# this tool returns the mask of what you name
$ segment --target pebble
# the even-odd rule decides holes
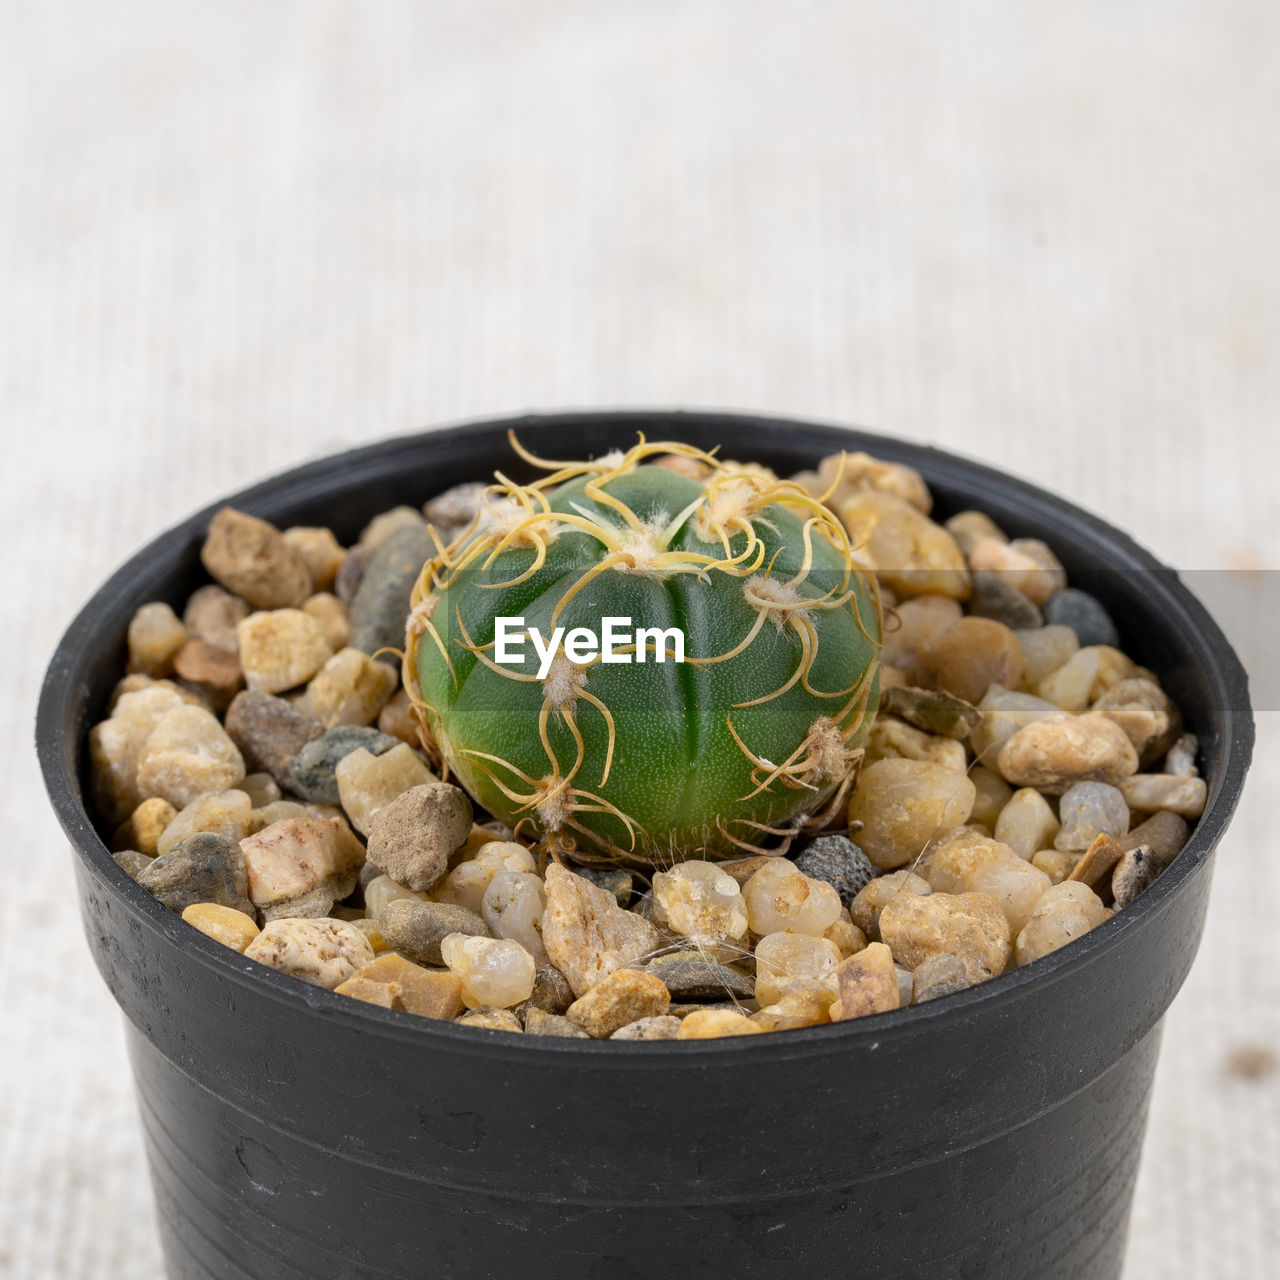
[[[1016,938],[1015,953],[1016,964],[1020,966],[1050,953],[1102,923],[1111,915],[1093,890],[1078,881],[1067,880],[1046,890],[1031,918]]]
[[[1137,770],[1137,755],[1124,731],[1106,716],[1093,712],[1075,716],[1060,715],[1035,721],[1015,733],[1001,749],[997,758],[997,767],[1007,781],[1018,786],[1031,786],[1051,794],[1061,794],[1080,781],[1096,781],[1117,785]]]
[[[1119,681],[1101,695],[1092,709],[1106,715],[1124,730],[1138,755],[1140,767],[1150,766],[1171,748],[1181,731],[1181,718],[1175,706],[1159,686],[1149,679],[1130,678]]]
[[[349,610],[361,584],[365,572],[376,550],[373,546],[357,544],[349,549],[343,563],[336,576],[333,589],[334,593],[341,603]]]
[[[308,983],[331,990],[342,984],[375,958],[371,945],[362,933],[348,922],[327,918],[323,919],[282,919],[271,921],[243,952],[247,957]]]
[[[363,892],[365,911],[369,917],[377,919],[383,910],[390,902],[400,899],[409,899],[417,901],[426,901],[421,895],[398,883],[386,874],[378,874],[363,885]],[[366,862],[366,867],[362,869],[362,876],[369,865]]]
[[[248,871],[248,895],[259,908],[296,899],[317,889],[350,885],[339,897],[344,897],[352,891],[358,871],[364,860],[364,849],[343,819],[310,816],[279,821],[240,841]]]
[[[248,946],[260,933],[260,929],[252,917],[237,909],[217,903],[193,903],[182,910],[181,916],[184,921],[219,943],[239,953],[243,953]]]
[[[1139,893],[1153,883],[1167,865],[1154,856],[1149,848],[1139,846],[1122,853],[1113,870],[1111,882],[1111,890],[1116,910],[1129,905]]]
[[[1123,851],[1118,841],[1111,835],[1100,833],[1081,856],[1067,880],[1086,884],[1101,896],[1105,893],[1108,879],[1113,869],[1123,855]]]
[[[944,952],[955,955],[962,963],[972,985],[1004,972],[1012,951],[1012,935],[1007,917],[999,902],[985,894],[972,892],[955,895],[935,892],[927,896],[900,893],[887,904],[880,916],[880,935],[897,960],[913,970],[931,956]]]
[[[663,983],[652,971],[620,969],[605,977],[571,1005],[565,1016],[594,1039],[607,1038],[623,1027],[640,1019],[666,1015],[672,997]]]
[[[183,623],[189,639],[204,641],[221,650],[237,651],[237,629],[239,622],[246,618],[251,610],[247,601],[215,584],[199,587],[189,598],[183,612]]]
[[[526,1011],[523,1021],[524,1032],[531,1034],[565,1038],[589,1039],[588,1034],[565,1016],[549,1013],[533,1005]],[[673,1020],[677,1028],[679,1021]]]
[[[160,795],[180,810],[206,792],[224,790],[234,786],[245,776],[244,761],[239,751],[213,713],[196,706],[183,705],[163,714],[142,746],[137,768],[136,785],[144,795]]]
[[[1185,818],[1197,818],[1202,815],[1207,799],[1207,783],[1201,777],[1185,777],[1169,774],[1135,774],[1120,782],[1120,790],[1131,809],[1146,813],[1161,811],[1171,812]]]
[[[1176,813],[1165,811],[1155,813],[1139,825],[1132,828],[1121,840],[1122,849],[1128,850],[1140,846],[1148,847],[1156,857],[1168,863],[1180,852],[1190,838],[1190,825]]]
[[[1195,734],[1188,733],[1180,736],[1169,749],[1165,761],[1164,772],[1173,776],[1188,777],[1199,776],[1196,763],[1200,742]]]
[[[853,924],[846,911],[823,933],[823,938],[835,944],[843,958],[856,953],[867,946],[868,940],[863,932]]]
[[[701,1000],[727,997],[748,1000],[754,997],[754,984],[748,976],[736,969],[704,957],[698,953],[661,957],[646,964],[643,970],[661,980],[673,999],[692,999]]]
[[[278,919],[293,918],[318,919],[334,915],[336,902],[351,893],[355,886],[355,874],[351,873],[343,877],[332,877],[325,883],[296,897],[271,903],[259,909],[259,914],[264,923]]]
[[[863,851],[848,837],[836,834],[817,837],[793,859],[793,866],[808,878],[827,883],[835,889],[843,907],[847,910],[856,896],[877,875],[877,870]]]
[[[761,1027],[753,1023],[746,1017],[736,1012],[718,1009],[699,1009],[681,1020],[676,1040],[694,1040],[758,1034],[762,1033]]]
[[[264,771],[246,775],[239,785],[239,789],[249,796],[253,809],[258,809],[281,801],[282,797],[281,791],[272,776]]]
[[[1085,782],[1076,784],[1063,793],[1059,801],[1061,828],[1052,841],[1053,847],[1062,850],[1086,850],[1100,833],[1119,838],[1127,832],[1130,819],[1129,807],[1121,790],[1101,782]],[[1047,847],[1048,841],[1036,847]]]
[[[962,836],[948,839],[934,848],[928,871],[928,879],[936,895],[984,894],[998,902],[1009,923],[1011,935],[1015,935],[1027,922],[1038,899],[1051,885],[1049,877],[1006,845],[994,840],[966,833]]]
[[[373,981],[354,975],[334,989],[336,993],[384,1008],[403,1010],[400,987],[394,983]]]
[[[178,811],[172,804],[160,797],[153,797],[141,802],[124,822],[117,827],[112,836],[111,847],[114,851],[135,850],[149,857],[154,857],[160,852],[159,841],[164,831],[177,815]]]
[[[633,891],[633,876],[628,872],[619,868],[597,867],[575,867],[574,873],[596,885],[612,893],[622,907],[627,907],[630,903]]]
[[[812,991],[831,1004],[839,995],[836,972],[843,959],[837,947],[827,939],[800,934],[779,932],[762,937],[755,948],[756,966],[755,997],[762,1006],[775,1003],[785,996],[797,991]]]
[[[552,965],[548,964],[538,964],[534,989],[529,999],[529,1007],[536,1007],[552,1013],[563,1013],[575,999],[573,991],[564,975]]]
[[[749,1020],[763,1031],[772,1032],[796,1029],[823,1024],[829,1021],[830,1003],[810,989],[793,992],[749,1015]]]
[[[249,796],[239,788],[207,793],[199,797],[174,815],[157,840],[154,851],[159,854],[167,853],[188,836],[201,832],[213,832],[237,841],[244,837],[251,817],[252,803]]]
[[[883,663],[901,670],[909,677],[912,684],[919,684],[922,677],[919,661],[920,653],[963,616],[962,608],[956,600],[936,594],[926,594],[905,601],[894,607],[892,615],[886,619],[881,657]]]
[[[369,725],[377,716],[396,691],[400,679],[396,671],[355,648],[347,647],[334,654],[311,680],[306,689],[306,704],[312,716],[328,729],[338,724]]]
[[[137,880],[142,873],[154,860],[154,856],[145,854],[136,850],[126,849],[113,852],[114,861],[132,878]]]
[[[186,642],[176,654],[174,660],[174,672],[185,684],[200,693],[215,710],[224,711],[235,696],[244,686],[244,677],[237,652],[233,649],[223,649],[200,639],[193,639]]]
[[[283,608],[267,612],[254,613],[239,624],[237,631],[238,651],[247,686],[250,690],[274,694],[291,689],[310,680],[332,656],[332,650],[317,619],[298,608]]]
[[[337,654],[348,646],[349,634],[349,621],[346,606],[333,594],[326,592],[318,592],[303,602],[302,610],[316,620],[330,648]]]
[[[968,607],[970,615],[993,620],[1015,630],[1037,628],[1044,622],[1038,606],[996,571],[980,569],[972,573],[972,593]]]
[[[396,881],[416,891],[431,889],[446,872],[449,856],[468,839],[472,825],[472,809],[468,796],[458,788],[435,781],[409,787],[377,809],[369,823],[368,858],[371,863],[387,872]],[[408,747],[401,744],[392,750],[409,751]]]
[[[952,535],[902,498],[883,491],[865,489],[835,503],[834,509],[848,530],[853,544],[868,554],[879,578],[902,598],[934,593],[961,601],[969,595],[970,584],[965,559]]]
[[[512,841],[491,841],[483,846],[473,858],[458,865],[432,893],[438,901],[452,903],[480,913],[484,898],[494,878],[502,872],[531,873],[536,872],[536,861],[525,846]]]
[[[851,921],[868,939],[879,940],[879,916],[886,905],[900,893],[920,895],[927,895],[933,892],[927,880],[911,871],[902,870],[890,873],[873,880],[856,895],[850,906]]]
[[[836,970],[839,1007],[839,1020],[849,1020],[899,1008],[900,994],[899,982],[890,947],[876,941],[857,954],[841,961]]]
[[[187,630],[168,603],[154,602],[141,606],[133,615],[127,630],[128,661],[127,670],[131,673],[139,673],[158,678],[169,674],[173,669],[175,657],[187,641]]]
[[[1099,655],[1098,671],[1089,694],[1089,701],[1094,704],[1119,684],[1130,679],[1140,679],[1159,687],[1154,674],[1139,667],[1125,654],[1118,649],[1105,645],[1097,645],[1090,648]]]
[[[943,952],[931,956],[918,965],[913,972],[912,1003],[919,1004],[966,989],[971,985],[963,962],[954,954]]]
[[[979,760],[993,767],[1003,746],[1021,729],[1041,719],[1061,714],[1061,709],[1052,703],[1027,693],[1009,690],[998,684],[992,684],[979,704],[980,721],[970,735],[969,746]]]
[[[865,741],[864,768],[880,759],[900,759],[919,760],[938,764],[962,775],[966,770],[966,753],[962,743],[952,738],[925,732],[890,715],[880,714],[873,724]]]
[[[1036,687],[1037,695],[1064,711],[1073,714],[1083,712],[1089,704],[1093,687],[1097,680],[1101,665],[1101,656],[1097,647],[1081,648],[1070,657],[1066,663],[1040,681]]]
[[[281,533],[268,522],[230,508],[223,508],[213,517],[201,553],[201,561],[212,577],[230,592],[243,598],[256,608],[269,610],[298,606],[311,592],[311,576],[301,556],[287,544]]]
[[[384,648],[398,649],[404,645],[406,619],[410,608],[410,596],[424,563],[435,554],[435,545],[426,526],[419,517],[417,525],[406,525],[389,534],[376,549],[365,570],[358,590],[350,605],[350,646],[372,655]]]
[[[218,903],[254,916],[254,904],[249,901],[247,862],[238,842],[227,837],[209,833],[199,833],[185,839],[166,854],[156,857],[137,878],[139,884],[167,908],[179,914],[188,906],[197,903]]]
[[[945,521],[945,527],[955,539],[963,554],[968,557],[976,545],[985,540],[992,540],[998,543],[1008,543],[1008,538],[998,526],[986,513],[976,510],[964,510]]]
[[[976,706],[943,690],[929,690],[907,686],[900,686],[882,690],[878,714],[895,716],[920,730],[962,741],[967,738],[982,717]]]
[[[341,806],[357,830],[367,837],[378,813],[399,796],[419,787],[448,785],[438,782],[413,750],[406,744],[397,742],[394,747],[377,756],[363,748],[358,748],[339,759],[334,771]],[[466,808],[461,821],[465,824],[459,844],[471,827],[471,805],[459,788],[449,788],[460,795]]]
[[[309,574],[312,592],[325,591],[332,587],[337,573],[347,555],[330,528],[294,526],[283,531],[282,540],[304,564]]]
[[[988,618],[965,616],[933,640],[919,655],[920,665],[928,684],[972,704],[979,703],[993,682],[1009,689],[1018,686],[1023,678],[1022,651],[1009,627]]]
[[[1058,834],[1060,825],[1052,807],[1040,792],[1031,787],[1024,787],[1013,793],[1009,800],[1000,811],[993,829],[994,838],[1007,846],[1021,858],[1030,860],[1037,851],[1051,846]],[[1080,784],[1086,786],[1100,784]]]
[[[881,868],[898,868],[918,856],[932,840],[968,819],[977,791],[969,778],[939,764],[901,759],[883,759],[865,768],[850,800],[848,813],[849,823],[862,822],[859,844],[873,864]]]
[[[678,1038],[681,1024],[680,1018],[668,1015],[642,1018],[621,1028],[613,1033],[610,1038],[616,1040],[673,1040]]]
[[[1022,538],[1007,542],[996,539],[981,539],[973,545],[966,559],[972,572],[985,571],[997,574],[1011,587],[1017,590],[1035,605],[1042,606],[1067,584],[1066,572],[1048,545],[1039,540]]]
[[[529,999],[534,988],[536,976],[536,964],[533,957],[515,941],[453,932],[441,939],[441,952],[444,962],[460,982],[463,1002],[469,1008],[508,1008]]]
[[[323,727],[291,706],[288,702],[269,694],[245,690],[237,694],[227,709],[225,720],[226,731],[241,752],[247,768],[253,771],[264,771],[278,783],[288,784],[290,763],[306,744],[323,733]]]
[[[418,723],[406,690],[401,688],[387,704],[378,715],[376,725],[379,731],[397,738],[415,748],[420,745],[418,730]]]
[[[423,514],[427,522],[434,526],[443,544],[447,545],[463,532],[481,512],[488,486],[481,482],[470,482],[454,486],[427,502],[423,508]]]
[[[612,894],[552,862],[545,875],[547,906],[543,919],[543,941],[552,962],[567,978],[576,997],[580,997],[609,973],[638,961],[661,948],[663,939],[655,927],[641,917],[620,907]]]
[[[469,1011],[456,1020],[458,1025],[497,1031],[523,1033],[523,1028],[519,1020],[510,1009],[502,1009],[482,1008]]]
[[[821,496],[835,485],[836,489],[830,501],[832,507],[842,497],[862,491],[875,490],[891,494],[927,515],[932,507],[932,497],[922,476],[915,470],[903,464],[887,462],[860,451],[829,455],[821,461],[816,473],[811,473],[814,496]]]
[[[393,534],[405,528],[424,529],[426,522],[422,514],[412,506],[400,505],[375,515],[362,530],[358,538],[358,545],[376,548],[380,546]]]
[[[89,735],[91,789],[96,810],[110,823],[122,823],[149,795],[138,786],[137,771],[147,742],[156,726],[170,710],[187,705],[176,688],[166,682],[121,694],[110,717],[94,726]]]
[[[778,858],[755,873],[741,890],[751,931],[758,936],[783,932],[803,934],[818,938],[840,917],[843,908],[838,892],[829,883],[806,876],[786,859]]]
[[[339,805],[341,801],[336,774],[337,763],[347,754],[361,748],[378,757],[400,745],[399,740],[369,727],[338,725],[321,733],[303,745],[289,763],[286,778],[281,784],[314,803]]]
[[[491,934],[495,937],[514,940],[524,947],[540,965],[550,961],[542,940],[542,922],[546,904],[546,896],[541,877],[531,871],[503,871],[494,874],[483,894],[480,913]]]
[[[390,948],[401,952],[409,959],[422,965],[439,966],[444,964],[441,944],[446,937],[457,933],[485,938],[488,931],[483,919],[475,913],[454,905],[408,899],[396,899],[386,904],[377,918],[379,931]]]
[[[1043,871],[1049,876],[1051,883],[1056,884],[1066,880],[1079,862],[1079,852],[1072,850],[1058,850],[1050,848],[1036,851],[1031,860],[1032,865]]]
[[[703,947],[734,946],[745,940],[748,924],[748,909],[741,889],[734,879],[711,862],[693,859],[675,865],[669,872],[659,871],[652,876],[654,923],[694,942]]]
[[[975,800],[969,816],[969,823],[979,823],[993,830],[1004,807],[1013,797],[1014,791],[994,769],[979,765],[970,768],[968,775],[975,787]]]
[[[1095,597],[1077,588],[1062,587],[1044,604],[1044,617],[1047,624],[1069,626],[1076,634],[1082,646],[1101,645],[1119,647],[1120,639],[1118,631],[1108,612]]]
[[[401,1005],[408,1013],[444,1020],[454,1019],[462,1009],[461,982],[447,970],[425,968],[392,951],[388,951],[357,970],[352,979],[398,986]]]
[[[1067,627],[1059,625],[1048,625],[1030,629],[1015,629],[1014,634],[1023,655],[1024,667],[1024,680],[1029,687],[1033,687],[1053,672],[1061,668],[1079,649],[1080,643],[1074,631]]]

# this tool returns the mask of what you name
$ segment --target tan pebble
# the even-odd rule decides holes
[[[1202,777],[1182,777],[1166,774],[1136,774],[1119,782],[1119,789],[1132,810],[1147,813],[1167,811],[1185,818],[1197,818],[1202,815],[1207,799],[1207,784]]]
[[[397,953],[388,951],[360,968],[352,978],[377,983],[392,984],[400,988],[401,1005],[407,1012],[440,1020],[453,1020],[462,1009],[461,984],[456,976],[446,970],[431,969],[415,964]]]
[[[214,832],[238,841],[245,835],[251,817],[252,807],[249,796],[240,789],[230,789],[225,791],[206,793],[190,803],[174,816],[157,841],[156,850],[158,854],[167,853],[186,837],[199,832]]]
[[[770,855],[757,855],[753,856],[721,862],[717,864],[720,870],[731,876],[740,887],[746,884],[757,871],[769,862],[773,860]]]
[[[378,805],[369,821],[369,857],[372,863],[389,873],[394,880],[416,891],[430,889],[444,876],[450,857],[468,842],[478,829],[472,823],[472,805],[462,789],[433,780],[408,787]],[[491,833],[483,833],[488,837],[476,846],[476,854],[495,841]],[[412,751],[404,743],[386,754]],[[480,888],[477,903],[482,901],[487,884]],[[508,869],[504,866],[491,869],[488,879],[499,870]]]
[[[239,782],[246,773],[242,756],[217,719],[211,712],[195,706],[183,705],[165,714],[156,724],[143,746],[137,772],[137,785],[145,794],[161,796],[181,809],[205,792],[226,790]]]
[[[839,995],[840,1020],[847,1020],[899,1008],[899,983],[890,948],[882,943],[870,943],[863,951],[842,961],[836,972]]]
[[[237,652],[216,647],[203,639],[189,640],[177,653],[174,660],[174,670],[181,679],[198,688],[214,707],[223,711],[238,691],[243,687],[244,679]]]
[[[1139,825],[1132,828],[1120,841],[1125,851],[1142,845],[1150,848],[1155,856],[1167,863],[1171,861],[1186,844],[1190,837],[1190,825],[1176,813],[1166,811],[1155,813]]]
[[[302,610],[317,621],[328,644],[336,653],[347,646],[350,631],[348,611],[345,605],[335,596],[327,592],[318,592],[303,602]]]
[[[966,768],[966,753],[962,743],[952,738],[925,732],[895,717],[881,714],[875,721],[866,740],[866,753],[864,767],[880,759],[900,759],[921,760],[938,764],[955,772],[964,773]]]
[[[1153,855],[1150,849],[1140,846],[1122,853],[1113,871],[1111,882],[1111,889],[1116,909],[1121,909],[1129,905],[1141,891],[1153,883],[1167,864]]]
[[[829,1003],[838,997],[836,976],[842,957],[836,944],[825,938],[793,933],[779,932],[760,938],[755,947],[756,972],[755,997],[761,1005],[773,1004],[787,995],[803,991],[810,992]]]
[[[935,594],[925,594],[900,602],[886,619],[883,633],[882,662],[902,671],[914,685],[924,678],[919,661],[920,655],[934,640],[963,617],[962,607],[955,599]]]
[[[571,1005],[565,1016],[593,1038],[607,1038],[623,1027],[640,1019],[665,1015],[670,1003],[670,994],[661,980],[652,974],[622,968],[607,976]]]
[[[880,689],[882,700],[885,694],[894,689],[907,687],[910,683],[905,672],[898,668],[882,663],[880,670]]]
[[[426,522],[423,516],[412,507],[401,505],[378,514],[363,529],[358,539],[358,545],[372,548],[377,547],[399,529],[407,527],[422,527]]]
[[[613,894],[553,863],[546,870],[547,907],[543,919],[543,941],[552,962],[566,977],[578,998],[604,977],[662,947],[662,937],[651,923],[619,906]]]
[[[979,765],[970,769],[968,775],[975,787],[975,799],[968,820],[993,830],[1005,805],[1013,798],[1014,791],[994,769]]]
[[[1144,679],[1138,666],[1123,652],[1109,645],[1091,646],[1098,656],[1099,664],[1089,695],[1089,703],[1095,703],[1120,684],[1130,679]],[[1160,686],[1152,679],[1145,682]]]
[[[480,914],[486,897],[497,876],[504,874],[528,874],[536,871],[535,859],[526,847],[516,842],[489,842],[482,847],[474,858],[462,863],[447,875],[442,883],[433,888],[432,895],[437,901],[457,905]]]
[[[187,641],[186,629],[168,604],[157,602],[144,605],[136,611],[128,627],[128,671],[160,678],[172,671],[175,656]]]
[[[999,903],[1009,922],[1011,933],[1016,934],[1027,922],[1038,899],[1051,884],[1049,877],[1003,843],[967,833],[963,837],[947,839],[933,849],[927,877],[935,893],[957,895],[969,893],[986,894]]]
[[[1028,687],[1034,687],[1053,672],[1061,668],[1080,648],[1078,637],[1070,627],[1059,625],[1050,625],[1028,630],[1015,630],[1014,635],[1022,651],[1024,663],[1024,680]]]
[[[1057,884],[1067,880],[1080,858],[1078,851],[1047,848],[1038,851],[1032,856],[1031,864],[1047,874],[1052,884]]]
[[[397,738],[415,748],[420,745],[418,726],[407,691],[401,688],[379,713],[376,725],[379,731]]]
[[[1022,652],[1011,630],[1001,622],[979,617],[966,617],[955,623],[927,646],[918,657],[926,681],[933,687],[947,692],[971,704],[979,704],[993,682],[1010,689],[1021,684],[1023,673]]]
[[[968,566],[973,571],[984,570],[998,572],[1008,584],[1039,606],[1045,604],[1052,595],[1066,585],[1066,574],[1057,558],[1045,543],[1031,539],[1017,539],[1010,542],[1002,542],[994,538],[975,540],[968,554]]]
[[[822,996],[811,990],[793,991],[749,1016],[749,1020],[766,1032],[783,1031],[828,1023],[830,1005]]]
[[[312,984],[332,990],[374,959],[372,947],[363,933],[347,922],[326,918],[322,919],[283,919],[270,922],[245,950],[246,957]]]
[[[522,1005],[523,1012],[522,1019],[524,1030],[527,1034],[575,1039],[590,1039],[587,1033],[563,1016],[550,1013],[531,1004]],[[522,1016],[517,1009],[517,1016]]]
[[[868,939],[879,939],[879,919],[884,907],[899,894],[929,895],[933,890],[927,880],[911,871],[896,871],[872,880],[856,895],[850,907],[851,920]]]
[[[130,816],[113,833],[111,847],[113,851],[132,849],[153,858],[160,852],[159,841],[164,830],[177,815],[178,811],[172,804],[160,797],[152,797],[140,803]]]
[[[354,826],[364,835],[368,835],[379,812],[400,796],[418,787],[440,785],[427,767],[408,745],[402,743],[376,757],[365,748],[359,748],[340,758],[334,770],[342,806]],[[468,804],[464,822],[470,826],[471,814]]]
[[[880,936],[900,963],[913,970],[931,956],[944,952],[956,955],[964,965],[971,985],[1002,973],[1008,964],[1012,949],[1012,935],[1006,915],[999,902],[983,893],[944,894],[935,892],[927,896],[899,894],[886,905],[880,916]]]
[[[655,924],[707,947],[739,944],[745,938],[748,926],[748,908],[741,889],[733,878],[714,864],[704,860],[690,859],[673,867],[669,872],[655,872],[652,879]]]
[[[996,524],[986,513],[976,510],[964,510],[945,521],[945,527],[955,539],[963,554],[968,557],[975,546],[986,539],[999,543],[1008,543],[1008,538]]]
[[[717,1009],[700,1009],[683,1018],[676,1038],[680,1040],[693,1040],[757,1034],[762,1033],[762,1028],[739,1014]]]
[[[371,981],[354,975],[334,989],[336,993],[385,1008],[394,1009],[403,1009],[402,990],[397,983]]]
[[[204,641],[219,649],[235,651],[237,647],[236,627],[252,611],[248,602],[215,584],[209,584],[198,589],[189,597],[183,615],[183,623],[190,639]]]
[[[883,868],[900,867],[919,855],[933,839],[967,820],[977,793],[973,783],[965,776],[943,766],[927,762],[885,758],[864,769],[849,803],[848,820],[864,824],[857,842],[874,865]]]
[[[376,919],[390,902],[400,899],[415,899],[419,901],[425,900],[423,896],[396,882],[389,876],[380,873],[364,885],[364,901],[367,914],[372,918]]]
[[[854,925],[846,912],[823,933],[823,938],[836,946],[843,958],[861,951],[867,946],[867,938],[860,928]]]
[[[237,788],[248,795],[254,809],[259,809],[266,805],[276,803],[282,799],[282,794],[274,779],[269,773],[257,772],[246,775]]]
[[[364,848],[342,820],[307,816],[280,821],[242,840],[241,847],[248,867],[250,899],[260,908],[279,902],[295,899],[334,879],[354,874],[364,862]]]
[[[834,507],[855,546],[865,547],[879,578],[902,597],[937,594],[960,600],[969,597],[970,581],[965,559],[951,534],[901,498],[887,492],[866,490],[839,501]]]
[[[340,724],[368,726],[395,692],[399,677],[393,668],[356,649],[346,647],[329,659],[307,686],[307,696],[312,716],[327,728]]]
[[[119,823],[129,816],[149,794],[139,786],[137,775],[144,750],[153,730],[170,711],[190,705],[173,685],[164,682],[148,685],[120,696],[109,718],[94,726],[89,735],[91,786],[95,808],[108,822]]]
[[[370,943],[376,956],[389,951],[389,946],[383,937],[375,919],[365,918],[358,918],[350,922],[363,933]]]
[[[285,541],[280,532],[267,522],[231,508],[224,508],[214,516],[201,552],[201,560],[213,578],[229,591],[240,596],[259,609],[279,609],[299,605],[311,591],[311,578],[305,562]]]
[[[1030,859],[1036,851],[1050,847],[1059,830],[1059,822],[1047,800],[1035,788],[1025,787],[1015,792],[999,814],[993,832],[995,839],[1005,844],[1023,859]]]
[[[314,527],[292,527],[283,531],[282,540],[302,561],[308,570],[313,592],[328,591],[333,585],[337,573],[345,559],[346,553],[330,529]]]
[[[252,614],[239,624],[237,631],[239,657],[248,687],[252,691],[276,694],[309,681],[333,654],[317,619],[299,609],[288,608]]]
[[[681,1024],[680,1018],[669,1015],[661,1015],[639,1019],[613,1032],[610,1038],[616,1040],[677,1040]]]
[[[970,735],[969,745],[978,762],[994,768],[1000,751],[1012,736],[1021,729],[1038,720],[1061,714],[1061,709],[1054,704],[1030,694],[1009,690],[997,684],[992,684],[978,707],[981,714],[979,722]]]
[[[1110,719],[1096,712],[1075,716],[1062,715],[1035,721],[1013,735],[1000,751],[997,761],[999,771],[1010,782],[1019,786],[1031,786],[1050,794],[1059,794],[1080,781],[1100,781],[1116,786],[1137,770],[1137,755],[1125,732]]]
[[[809,492],[820,498],[835,486],[835,490],[828,502],[833,507],[838,498],[862,491],[875,490],[890,494],[908,503],[927,516],[932,508],[932,497],[921,474],[904,464],[888,462],[860,451],[830,455],[821,461],[815,473],[808,473],[811,477]]]
[[[1040,899],[1031,918],[1017,937],[1015,949],[1016,964],[1020,966],[1050,953],[1102,923],[1112,915],[1094,892],[1086,885],[1077,881],[1067,880],[1050,888]]]
[[[959,958],[949,953],[939,953],[928,958],[916,967],[912,974],[911,1002],[918,1004],[966,989],[971,985],[965,967]]]
[[[469,1008],[489,1007],[504,1009],[530,999],[536,980],[536,964],[532,955],[513,939],[496,939],[459,933],[447,935],[441,942],[441,951],[445,964],[461,983],[463,1003]]]
[[[469,1011],[457,1019],[457,1025],[507,1032],[523,1033],[523,1027],[514,1013],[509,1009],[478,1008]]]
[[[843,909],[838,892],[828,883],[805,875],[786,859],[776,858],[756,872],[741,890],[751,931],[760,936],[784,932],[820,937],[840,916]]]
[[[1067,662],[1040,681],[1035,690],[1039,697],[1072,714],[1083,712],[1089,705],[1092,689],[1098,675],[1101,659],[1096,646],[1077,650]]]
[[[213,903],[198,903],[187,906],[182,912],[182,919],[214,940],[241,954],[249,945],[260,933],[258,926],[250,916],[231,907]]]
[[[278,800],[256,808],[251,813],[246,835],[252,835],[277,822],[293,818],[315,816],[308,805],[293,800]]]

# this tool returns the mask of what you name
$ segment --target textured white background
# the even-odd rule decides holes
[[[755,3],[745,0],[344,2],[7,0],[0,7],[0,427],[3,437],[4,653],[0,682],[5,891],[0,896],[0,1275],[134,1280],[158,1274],[152,1212],[116,1014],[79,937],[66,847],[45,808],[29,744],[36,685],[52,642],[85,595],[140,542],[219,493],[338,446],[460,417],[531,407],[657,403],[771,410],[856,422],[993,460],[1083,501],[1181,568],[1280,564],[1275,478],[1280,328],[1280,25],[1269,0],[1055,3]],[[1280,1247],[1280,1075],[1247,1081],[1226,1066],[1237,1045],[1280,1047],[1280,995],[1272,908],[1280,889],[1271,812],[1280,730],[1266,714],[1253,786],[1220,859],[1209,931],[1196,969],[1170,1015],[1133,1227],[1128,1277],[1258,1277]]]

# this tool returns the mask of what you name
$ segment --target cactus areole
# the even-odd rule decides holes
[[[797,831],[835,815],[853,779],[878,700],[881,615],[874,577],[855,566],[845,530],[825,506],[799,486],[758,469],[735,467],[682,443],[645,443],[591,462],[546,463],[530,457],[512,437],[513,449],[551,474],[526,487],[498,475],[473,526],[423,566],[406,631],[405,681],[429,751],[485,808],[554,855],[642,866],[783,850]],[[603,653],[580,641],[613,633]],[[546,655],[558,627],[562,644]]]

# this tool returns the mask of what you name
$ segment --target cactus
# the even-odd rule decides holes
[[[553,855],[639,866],[780,851],[803,826],[830,821],[854,779],[878,699],[881,614],[874,578],[856,567],[845,530],[817,498],[760,468],[734,467],[682,443],[645,443],[589,463],[542,463],[511,439],[517,453],[552,474],[524,487],[497,473],[481,517],[422,568],[406,630],[404,680],[429,751],[485,808]],[[519,617],[548,637],[557,626],[599,630],[608,615],[656,630],[613,652],[632,661],[576,660],[585,645],[543,662],[528,643],[518,664],[495,661],[498,617]],[[676,663],[676,637],[668,628],[683,632],[685,661]]]

